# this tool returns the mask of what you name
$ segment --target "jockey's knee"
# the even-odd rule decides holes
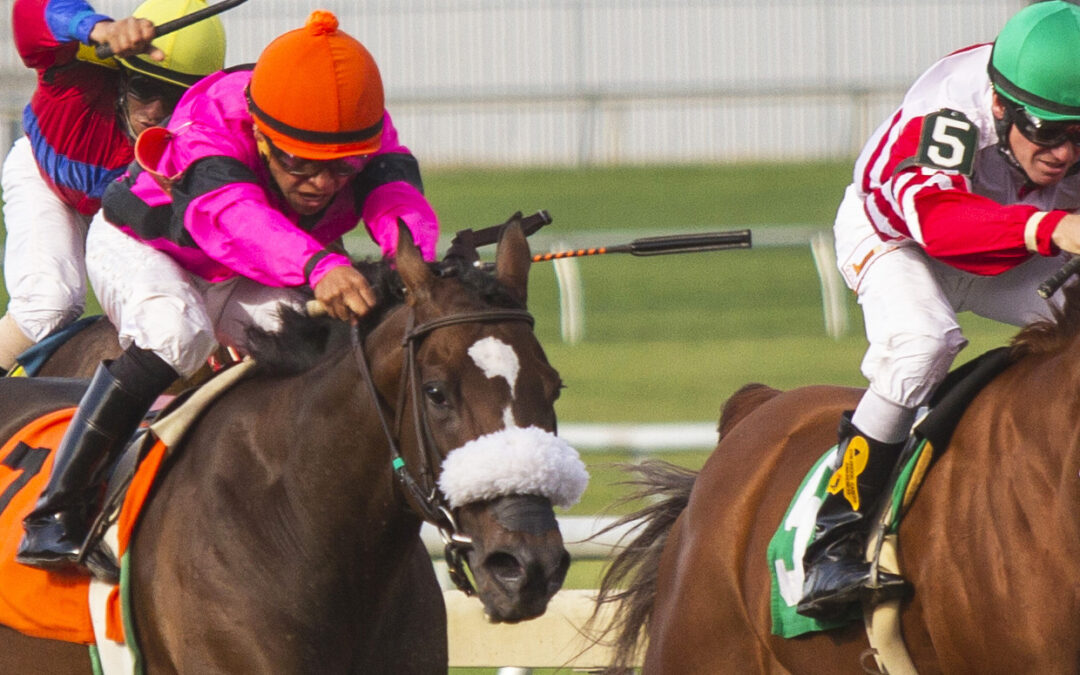
[[[924,403],[947,374],[957,354],[968,343],[958,327],[937,334],[923,333],[908,333],[893,335],[885,344],[871,345],[863,364],[864,373],[878,393],[899,406],[913,409]]]
[[[85,305],[85,292],[81,295],[66,289],[55,286],[44,285],[42,289],[38,289],[32,297],[13,296],[9,304],[8,313],[26,336],[35,342],[39,341],[74,322],[83,314]]]

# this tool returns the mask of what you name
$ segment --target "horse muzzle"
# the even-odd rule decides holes
[[[463,528],[473,539],[473,546],[467,557],[485,613],[491,622],[514,622],[534,618],[544,613],[551,598],[561,587],[570,564],[570,557],[564,546],[551,503],[547,498],[533,495],[516,495],[468,505],[458,513]]]

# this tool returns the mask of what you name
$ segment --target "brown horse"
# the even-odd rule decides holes
[[[915,593],[901,605],[902,635],[918,673],[1077,673],[1080,663],[1080,441],[1080,288],[1073,286],[1056,320],[1027,326],[1013,341],[1010,366],[980,391],[961,418],[950,443],[931,470],[899,528],[900,567]],[[841,411],[855,407],[861,390],[818,385],[784,392],[750,384],[727,401],[721,418],[719,444],[698,474],[653,462],[637,469],[636,482],[657,501],[628,519],[643,527],[603,579],[600,602],[617,602],[623,621],[615,630],[622,668],[645,636],[644,673],[862,673],[868,642],[861,624],[787,640],[771,634],[769,565],[765,550],[800,482],[816,459],[834,444]]]
[[[217,398],[173,451],[135,532],[125,570],[131,591],[134,627],[148,673],[443,673],[447,672],[446,616],[441,591],[418,531],[423,519],[434,520],[452,542],[451,559],[464,557],[490,620],[517,622],[541,615],[570,565],[552,508],[578,499],[588,477],[576,453],[555,436],[554,402],[562,385],[531,330],[531,317],[524,308],[530,259],[526,240],[517,226],[508,227],[497,249],[495,275],[446,263],[434,268],[423,262],[406,230],[401,230],[396,272],[383,262],[370,277],[382,300],[357,327],[287,312],[280,335],[251,334],[257,371]],[[50,642],[0,630],[0,672],[72,672],[89,667],[84,646]],[[23,401],[4,395],[6,382],[0,382],[0,420],[25,405],[26,393],[71,386],[60,379],[13,379]],[[77,400],[77,390],[41,395],[58,403]]]
[[[97,321],[93,321],[62,344],[45,360],[36,376],[41,377],[60,377],[91,378],[101,360],[115,359],[122,353],[115,328],[109,320],[102,315]]]

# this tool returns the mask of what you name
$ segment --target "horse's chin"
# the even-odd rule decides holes
[[[466,556],[473,575],[478,595],[484,606],[487,618],[494,623],[512,623],[537,617],[545,613],[549,601],[562,586],[570,563],[570,557],[564,546],[550,501],[542,497],[524,495],[503,497],[487,502],[463,507],[460,514],[462,523],[473,539],[473,547]]]
[[[486,619],[492,623],[507,623],[512,624],[539,617],[546,611],[550,598],[541,598],[529,603],[525,603],[504,597],[492,598],[481,594]]]

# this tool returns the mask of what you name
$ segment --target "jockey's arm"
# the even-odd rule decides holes
[[[423,193],[423,186],[418,163],[407,147],[401,144],[388,111],[384,116],[382,143],[378,152],[373,155],[356,181],[356,194],[362,218],[372,239],[378,244],[384,255],[391,256],[396,252],[399,218],[408,227],[417,246],[426,260],[435,260],[439,231],[439,223],[436,215]]]

